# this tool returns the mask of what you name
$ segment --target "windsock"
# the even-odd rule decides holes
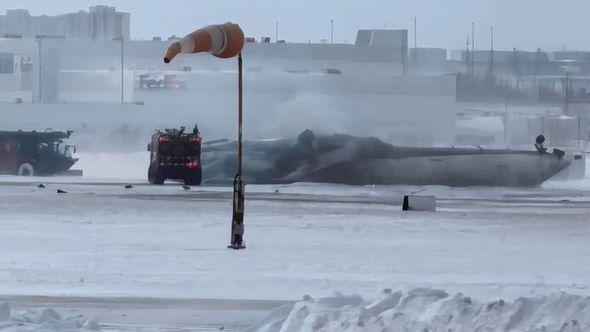
[[[180,53],[190,53],[207,52],[219,58],[230,58],[235,56],[242,51],[244,43],[244,35],[242,30],[239,25],[228,22],[220,25],[211,25],[195,31],[189,34],[178,41],[173,42],[168,48],[164,58],[164,63],[169,63],[174,57]]]

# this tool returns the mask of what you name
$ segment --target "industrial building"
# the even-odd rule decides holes
[[[54,16],[32,16],[27,9],[11,9],[7,10],[5,15],[0,15],[0,37],[17,38],[34,38],[38,36],[53,37],[106,39],[113,38],[117,38],[130,39],[130,14],[116,11],[115,7],[103,6],[91,6],[88,11],[81,11]]]

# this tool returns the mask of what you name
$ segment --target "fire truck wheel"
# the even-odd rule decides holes
[[[148,180],[150,184],[161,185],[163,185],[165,180],[160,174],[158,174],[157,168],[152,165],[150,165],[148,171]]]
[[[188,176],[184,179],[184,183],[187,185],[200,185],[202,180],[202,171],[200,167],[198,170],[197,170],[192,174]]]
[[[17,175],[20,176],[33,176],[34,174],[34,167],[29,163],[22,163],[17,169]]]

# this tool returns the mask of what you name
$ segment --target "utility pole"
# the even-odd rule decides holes
[[[405,35],[403,39],[403,42],[401,50],[402,64],[402,72],[403,76],[407,76],[408,58],[408,36],[407,31],[405,31]]]
[[[539,75],[540,74],[541,58],[541,48],[539,47],[537,47],[537,50],[535,60],[535,67],[534,71],[535,75]]]
[[[122,37],[114,37],[110,39],[113,41],[118,41],[121,43],[120,46],[120,100],[121,104],[124,104],[124,38]]]
[[[577,135],[578,143],[578,150],[581,146],[581,119],[579,115],[577,116],[578,132],[578,137]]]
[[[279,33],[279,23],[280,22],[276,21],[275,26],[275,43],[278,43]]]
[[[475,25],[473,21],[472,23],[472,38],[471,42],[472,48],[471,67],[471,73],[473,77],[475,74],[475,32]]]
[[[418,18],[414,17],[414,65],[417,69],[418,65],[418,58],[417,51],[418,53],[417,42],[417,19]]]
[[[493,75],[494,69],[494,27],[492,26],[491,25],[490,30],[491,45],[490,54],[490,75]]]
[[[470,74],[470,69],[469,71],[470,63],[470,43],[469,36],[467,36],[466,41],[466,51],[465,56],[466,72],[465,72],[468,77]]]
[[[513,47],[513,61],[512,59],[514,70],[514,74],[516,77],[517,89],[521,88],[520,87],[520,61],[518,51],[516,47]]]
[[[569,97],[570,91],[570,72],[566,70],[565,88],[564,97],[564,113],[565,115],[569,115],[569,103],[570,95]]]
[[[37,36],[38,46],[38,73],[38,103],[42,103],[42,92],[43,88],[42,79],[43,75],[42,74],[42,55],[43,57],[42,50],[42,36]]]
[[[121,74],[120,72],[121,78],[121,104],[124,104],[124,40],[121,36],[120,42],[121,40],[121,52],[120,56],[121,66]]]
[[[331,44],[335,43],[334,42],[334,21],[335,20],[331,19]]]

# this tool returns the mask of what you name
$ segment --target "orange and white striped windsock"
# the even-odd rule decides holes
[[[230,58],[235,56],[241,52],[244,44],[244,34],[239,25],[228,22],[220,25],[210,25],[192,32],[178,41],[173,42],[168,48],[164,58],[164,63],[169,63],[174,57],[180,53],[190,53],[207,52],[219,58]]]

